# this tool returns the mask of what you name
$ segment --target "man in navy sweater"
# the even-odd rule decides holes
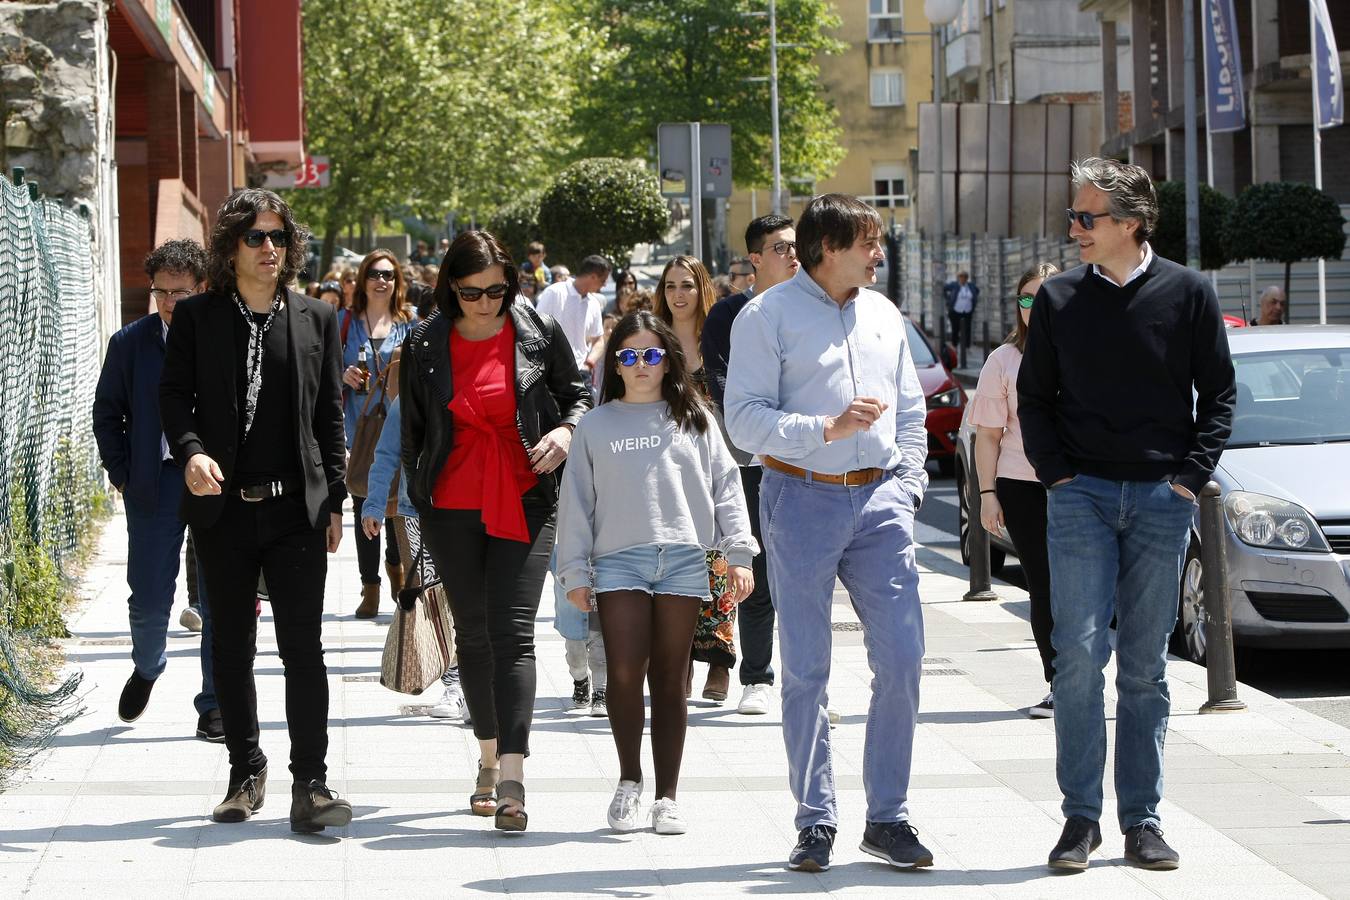
[[[125,722],[135,721],[145,711],[154,683],[166,666],[166,639],[185,527],[177,512],[184,488],[183,469],[171,459],[159,416],[159,387],[167,336],[177,302],[205,290],[206,252],[195,240],[166,241],[146,258],[145,266],[156,311],[119,330],[110,340],[95,394],[93,428],[101,459],[110,481],[124,498],[128,531],[127,581],[131,590],[129,605],[133,671],[122,691],[118,716]],[[197,736],[212,742],[224,742],[224,733],[215,696],[210,654],[212,631],[209,608],[203,593],[200,612],[203,622],[201,646],[202,687],[194,701],[198,714]]]
[[[1198,493],[1211,476],[1230,431],[1236,384],[1220,308],[1208,279],[1154,254],[1147,241],[1159,217],[1155,189],[1143,168],[1091,157],[1073,165],[1075,196],[1068,229],[1085,265],[1046,281],[1036,297],[1018,382],[1019,416],[1027,455],[1048,491],[1048,540],[1052,593],[1057,774],[1067,824],[1048,862],[1055,869],[1082,870],[1101,840],[1102,786],[1106,747],[1102,672],[1112,652],[1107,636],[1113,615],[1117,622],[1117,709],[1115,786],[1126,861],[1148,869],[1176,869],[1180,856],[1163,840],[1158,809],[1163,783],[1163,748],[1170,702],[1165,675],[1166,650],[1177,616],[1181,562],[1187,546]]]

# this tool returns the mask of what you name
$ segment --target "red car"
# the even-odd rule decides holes
[[[949,477],[954,473],[957,436],[967,400],[965,391],[952,375],[951,367],[955,365],[955,359],[944,360],[938,351],[936,345],[913,320],[905,316],[913,361],[926,398],[927,408],[926,426],[928,433],[928,458],[935,461],[941,474]]]

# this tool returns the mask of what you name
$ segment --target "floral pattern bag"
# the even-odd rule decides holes
[[[711,599],[703,601],[696,627],[693,646],[693,660],[734,669],[737,658],[734,636],[736,605],[732,599],[728,582],[728,564],[725,554],[717,550],[708,550],[706,554]]]

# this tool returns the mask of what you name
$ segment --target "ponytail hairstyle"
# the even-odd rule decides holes
[[[626,387],[620,374],[616,354],[626,340],[641,331],[647,331],[656,336],[662,348],[666,351],[665,370],[661,386],[662,397],[669,406],[671,417],[680,428],[705,433],[709,423],[707,406],[700,392],[690,378],[688,367],[680,342],[671,329],[660,317],[648,310],[636,310],[622,317],[614,328],[605,346],[602,403],[623,398]]]

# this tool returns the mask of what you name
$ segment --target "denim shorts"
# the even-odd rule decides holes
[[[710,598],[709,578],[705,552],[700,546],[676,545],[672,546],[649,544],[629,548],[594,559],[594,591],[598,594],[611,591],[626,590],[642,591],[654,595],[663,594],[698,597],[704,599]]]

